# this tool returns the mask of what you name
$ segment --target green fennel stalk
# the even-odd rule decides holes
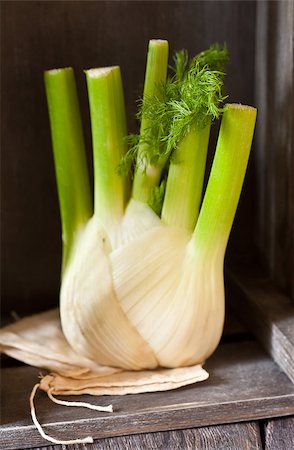
[[[192,127],[191,131],[183,138],[174,152],[173,159],[170,164],[169,168],[166,188],[161,215],[162,221],[168,225],[175,226],[185,229],[189,232],[192,232],[196,223],[199,211],[202,193],[203,182],[204,178],[208,145],[210,130],[210,123],[203,128]]]
[[[252,142],[256,118],[256,109],[252,107],[236,104],[227,104],[224,110],[214,159],[200,213],[192,239],[194,248],[212,254],[219,250],[223,256],[224,254],[238,204],[244,179]]]
[[[84,140],[77,93],[73,69],[69,68],[49,70],[45,72],[44,76],[47,98],[52,140],[54,158],[61,217],[62,227],[63,257],[62,270],[64,271],[69,259],[71,250],[78,230],[86,223],[92,214],[92,196],[90,190]]]
[[[145,158],[150,152],[152,144],[148,142],[148,138],[150,135],[150,122],[143,112],[141,122],[140,133],[145,135],[145,142],[141,142],[138,148],[136,169],[133,182],[133,188],[132,195],[134,199],[147,203],[149,199],[153,187],[159,184],[163,164],[153,165],[149,158]],[[155,96],[159,95],[158,90],[158,85],[166,80],[168,57],[168,42],[164,40],[151,40],[149,44],[144,87],[143,100]]]
[[[126,144],[125,140],[126,132],[126,123],[122,82],[119,66],[104,68],[86,70],[92,129],[93,152],[94,162],[94,211],[106,228],[112,223],[120,220],[123,216],[126,202],[128,187],[126,176],[119,174],[117,168],[121,159],[126,151]]]

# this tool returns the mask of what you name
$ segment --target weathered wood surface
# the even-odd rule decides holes
[[[277,290],[269,279],[261,274],[256,267],[246,268],[243,266],[230,272],[229,277],[228,293],[227,300],[231,308],[236,315],[261,342],[265,348],[276,362],[294,383],[294,306],[290,299]]]
[[[265,450],[294,450],[294,415],[293,417],[285,418],[281,419],[281,418],[271,420],[266,424],[265,429]]]
[[[98,398],[85,396],[85,400],[104,405],[112,403],[114,408],[114,414],[105,414],[79,408],[68,408],[53,404],[43,392],[39,393],[35,401],[38,419],[47,433],[61,439],[91,435],[95,438],[102,438],[141,433],[182,429],[241,421],[245,421],[294,414],[294,387],[288,379],[254,341],[235,344],[231,343],[222,344],[205,366],[211,375],[208,381],[169,392]],[[38,377],[38,370],[30,367],[18,367],[13,369],[4,369],[2,377],[3,401],[2,406],[1,449],[26,448],[46,444],[32,424],[29,411],[28,398],[32,388]]]
[[[178,430],[162,432],[98,439],[93,444],[83,445],[68,445],[68,450],[139,450],[151,449],[174,450],[183,450],[187,449],[202,450],[257,450],[261,449],[268,450],[293,450],[294,446],[294,416],[274,419],[267,422],[252,422],[205,427],[194,429]],[[62,450],[62,445],[49,446],[36,448],[36,450]]]
[[[160,449],[165,450],[184,450],[188,449],[201,450],[262,450],[262,446],[258,422],[234,424],[206,427],[194,429],[178,430],[126,436],[102,439],[96,441],[92,444],[84,445],[72,445],[66,446],[68,450],[154,450]],[[52,446],[42,447],[42,450],[62,450],[61,444]]]
[[[258,111],[258,119],[256,133],[256,143],[253,155],[254,165],[256,173],[257,195],[256,215],[257,223],[257,235],[256,242],[261,253],[262,264],[266,265],[272,277],[287,293],[294,300],[294,150],[294,60],[293,56],[294,28],[294,0],[284,1],[257,1],[255,72],[255,100]]]

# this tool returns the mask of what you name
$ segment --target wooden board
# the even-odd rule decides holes
[[[265,266],[275,281],[287,294],[294,301],[294,179],[293,175],[294,167],[294,60],[293,56],[294,28],[294,4],[293,0],[283,1],[256,1],[256,8],[255,103],[258,110],[258,117],[255,140],[256,145],[252,155],[256,176],[254,183],[257,187],[255,212],[256,222],[255,244],[259,247],[261,258],[261,263]]]
[[[263,351],[254,340],[240,343],[229,343],[221,345],[205,366],[211,375],[208,381],[169,392],[98,398],[85,396],[85,400],[104,405],[112,403],[114,408],[114,414],[105,414],[78,408],[69,408],[56,405],[50,402],[45,393],[39,393],[36,399],[37,416],[47,433],[57,438],[62,439],[91,435],[95,438],[111,437],[132,434],[189,428],[294,414],[294,387],[288,379]],[[2,406],[1,449],[27,448],[46,444],[32,424],[29,411],[28,400],[32,387],[37,380],[39,370],[29,367],[17,367],[12,369],[4,369],[2,377],[3,401]]]
[[[290,417],[288,418],[280,418],[269,421],[265,428],[265,434],[266,450],[294,450],[294,417]]]
[[[243,266],[230,272],[227,301],[235,314],[262,343],[264,347],[281,368],[294,383],[294,306],[290,299],[277,290],[273,284],[254,267],[248,268]]]
[[[204,450],[233,450],[231,449],[246,450],[251,449],[258,450],[262,450],[262,447],[258,422],[250,422],[248,423],[234,424],[206,427],[194,429],[179,430],[142,434],[109,438],[97,440],[93,444],[87,445],[87,449],[92,450],[154,450],[158,449],[167,450],[181,450],[185,449]],[[85,446],[81,445],[68,445],[67,450],[84,450]],[[61,444],[48,447],[42,447],[42,450],[62,450]]]

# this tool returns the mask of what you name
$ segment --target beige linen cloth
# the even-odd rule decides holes
[[[103,395],[121,395],[139,393],[171,390],[207,379],[209,375],[200,365],[181,368],[148,370],[136,372],[100,365],[76,353],[68,344],[62,332],[58,308],[22,319],[10,325],[0,329],[0,351],[14,358],[33,366],[45,369],[50,372],[43,376],[38,384],[34,386],[30,400],[32,417],[37,428],[44,438],[52,442],[66,444],[80,442],[84,443],[93,441],[91,437],[69,441],[60,441],[52,438],[45,434],[36,419],[33,400],[36,390],[39,388],[47,392],[49,397],[55,402],[69,406],[82,406],[107,412],[112,412],[112,407],[100,407],[80,402],[64,402],[56,399],[51,395],[78,395],[82,394]]]

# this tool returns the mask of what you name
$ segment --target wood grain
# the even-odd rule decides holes
[[[265,450],[293,450],[294,446],[294,417],[290,417],[281,419],[281,418],[270,420],[267,424],[265,428]]]
[[[224,425],[182,430],[171,431],[134,435],[117,437],[97,440],[93,444],[83,445],[71,445],[67,446],[67,450],[103,450],[145,450],[149,449],[174,450],[183,450],[187,449],[202,450],[247,450],[251,449],[258,450],[262,450],[259,428],[257,421],[247,423]],[[61,450],[62,446],[56,445],[54,446],[42,447],[43,450]]]
[[[116,397],[93,397],[85,396],[85,401],[104,405],[112,403],[115,413],[110,415],[77,408],[68,408],[53,404],[43,392],[39,393],[35,401],[38,419],[48,434],[60,439],[91,435],[95,438],[104,438],[125,435],[181,429],[243,421],[294,414],[294,386],[254,341],[236,344],[230,343],[221,346],[205,366],[210,374],[210,379],[202,383],[172,391]],[[26,448],[46,444],[32,424],[29,412],[28,399],[31,390],[38,377],[38,370],[30,367],[20,367],[11,369],[4,369],[2,373],[2,406],[1,449]]]
[[[282,293],[276,288],[268,277],[263,275],[255,266],[249,268],[241,265],[240,267],[230,271],[229,276],[229,280],[227,301],[231,308],[237,316],[247,327],[262,343],[264,347],[276,362],[294,383],[294,306],[290,299]]]
[[[278,2],[257,2],[256,42],[255,99],[258,110],[258,123],[256,133],[256,146],[253,155],[256,174],[257,192],[257,206],[256,210],[257,226],[257,238],[255,239],[261,253],[261,260],[267,267],[271,276],[279,286],[285,290],[288,296],[294,300],[294,156],[294,60],[293,56],[294,26],[294,4],[292,0]]]

